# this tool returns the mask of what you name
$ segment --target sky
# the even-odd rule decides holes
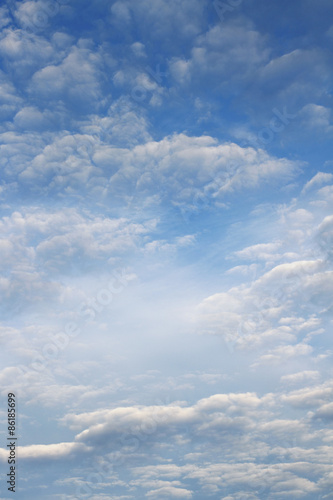
[[[6,0],[0,6],[0,157],[1,171],[0,198],[1,303],[0,350],[0,499],[36,500],[156,500],[164,499],[219,500],[320,500],[333,498],[332,446],[333,376],[332,364],[333,228],[332,88],[333,10],[332,0],[26,0]],[[17,421],[16,493],[8,492],[7,393],[15,393]]]

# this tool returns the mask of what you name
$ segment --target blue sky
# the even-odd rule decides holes
[[[53,0],[21,1],[9,0],[0,6],[0,17],[1,277],[0,377],[1,395],[1,499],[11,499],[4,480],[7,473],[6,424],[8,391],[17,395],[19,445],[17,498],[55,500],[207,499],[218,500],[332,499],[333,384],[332,361],[333,224],[332,87],[333,4],[327,0],[264,1],[146,0]]]

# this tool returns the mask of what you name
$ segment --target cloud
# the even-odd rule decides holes
[[[313,381],[313,382],[317,381],[320,377],[320,372],[316,371],[306,370],[301,372],[300,372],[282,376],[281,378],[281,382],[288,384],[302,384],[307,381],[309,382]]]
[[[202,492],[207,491],[222,495],[222,498],[239,499],[244,497],[244,495],[252,499],[260,498],[255,494],[264,495],[281,495],[281,498],[290,494],[300,497],[305,494],[311,493],[315,493],[320,491],[315,482],[298,476],[293,473],[292,464],[285,463],[268,465],[248,463],[235,463],[231,464],[216,462],[200,466],[194,465],[174,466],[173,471],[171,466],[159,466],[147,467],[139,467],[135,469],[135,473],[138,474],[151,476],[167,474],[168,468],[170,471],[170,477],[185,477],[199,482],[198,488],[203,488]],[[223,496],[227,491],[233,493],[228,497]]]
[[[254,368],[259,364],[275,364],[277,365],[284,361],[291,359],[298,358],[304,356],[310,356],[313,352],[313,348],[309,345],[305,343],[300,343],[293,345],[286,345],[277,347],[273,349],[268,350],[267,353],[259,357],[259,362],[252,365]]]
[[[333,403],[328,403],[323,405],[316,411],[315,416],[316,418],[320,418],[329,420],[333,420]]]
[[[199,326],[199,331],[223,335],[227,341],[235,341],[239,346],[256,347],[274,342],[292,341],[296,339],[295,334],[307,326],[311,328],[311,323],[307,324],[303,319],[298,326],[294,325],[292,330],[289,326],[278,325],[279,319],[297,313],[298,302],[300,293],[298,283],[302,283],[301,287],[306,287],[308,301],[316,294],[310,289],[322,289],[322,284],[317,284],[307,275],[314,276],[319,280],[322,275],[319,271],[322,266],[322,261],[299,261],[286,264],[280,264],[264,274],[247,286],[232,287],[228,292],[218,293],[205,299],[198,307],[200,321]],[[300,346],[289,349],[290,354],[298,352],[311,352],[309,346]],[[276,350],[275,355],[280,351]]]
[[[77,442],[94,443],[99,446],[121,434],[127,435],[130,428],[134,437],[136,432],[151,435],[158,431],[177,425],[193,425],[197,432],[202,435],[207,435],[208,431],[213,433],[216,426],[222,430],[246,429],[252,423],[245,417],[255,413],[262,403],[256,394],[247,393],[243,394],[219,394],[200,400],[194,405],[190,407],[175,403],[165,406],[125,407],[80,414],[67,414],[62,421],[72,429],[88,427],[76,436]],[[231,418],[235,413],[235,408],[238,408],[239,416]],[[222,415],[230,411],[230,415]]]
[[[2,241],[5,256],[7,251],[8,261],[3,262],[8,270],[9,261],[15,258],[14,262],[21,267],[24,262],[32,264],[36,258],[42,264],[44,271],[48,269],[58,270],[69,262],[74,254],[96,259],[103,257],[108,260],[112,255],[125,253],[126,249],[135,248],[135,241],[152,230],[158,221],[151,221],[144,225],[135,223],[123,218],[110,218],[97,215],[74,208],[46,211],[32,208],[14,212],[0,221],[0,226],[4,237]]]
[[[138,57],[146,57],[145,48],[144,44],[143,44],[140,42],[136,42],[131,45],[131,48],[134,54]]]
[[[299,112],[299,116],[302,120],[303,127],[310,129],[312,133],[316,132],[329,134],[333,131],[333,127],[331,124],[331,110],[321,105],[311,104],[306,104]]]
[[[295,407],[305,408],[309,408],[319,406],[325,404],[328,399],[332,396],[333,390],[332,380],[329,380],[324,383],[320,385],[315,386],[308,388],[307,387],[294,391],[282,396],[282,400]]]
[[[149,125],[144,114],[133,108],[133,106],[126,97],[122,97],[111,105],[106,116],[92,115],[87,122],[79,122],[80,130],[83,135],[82,144],[86,138],[86,143],[89,144],[92,151],[94,146],[97,150],[99,143],[95,140],[98,136],[102,143],[113,145],[114,149],[124,147],[132,147],[143,143],[152,141],[152,137],[148,131]]]
[[[23,460],[60,460],[66,458],[73,458],[79,454],[86,453],[88,449],[84,445],[77,443],[60,443],[58,444],[40,445],[20,446],[20,458]],[[8,451],[0,449],[0,458],[2,462],[7,462],[8,456]]]
[[[121,260],[127,255],[140,251],[141,243],[150,241],[149,235],[156,228],[157,220],[146,221],[142,224],[123,218],[111,218],[74,208],[41,210],[37,207],[30,207],[10,214],[0,219],[0,228],[2,235],[0,246],[3,251],[2,267],[3,275],[0,285],[3,296],[2,308],[6,314],[22,311],[29,305],[48,304],[65,301],[69,304],[69,297],[81,297],[82,287],[78,289],[74,282],[65,286],[61,281],[61,276],[73,277],[79,273],[88,274],[94,270],[119,267]]]
[[[202,495],[209,492],[223,496],[227,491],[236,498],[241,492],[266,494],[293,495],[300,497],[306,493],[325,491],[324,478],[330,464],[330,447],[321,444],[326,435],[313,429],[314,419],[273,418],[279,404],[317,408],[317,418],[330,418],[330,398],[332,386],[331,382],[311,389],[304,387],[299,391],[279,394],[267,393],[260,397],[254,393],[221,393],[200,399],[191,405],[177,402],[156,406],[139,405],[108,408],[82,413],[68,413],[60,422],[73,430],[80,430],[73,442],[44,445],[28,445],[20,448],[21,460],[65,461],[75,459],[78,466],[83,457],[108,456],[108,471],[122,456],[122,464],[129,457],[139,453],[141,463],[147,464],[139,466],[129,464],[132,479],[129,484],[134,495],[138,487],[145,488],[147,497],[191,498],[194,490]],[[173,462],[173,450],[180,445],[180,436],[185,438],[187,432],[192,440],[184,439],[181,446],[198,452],[187,456],[182,466]],[[167,444],[169,463],[156,463],[154,459],[162,453],[165,457]],[[147,445],[154,449],[155,458],[151,459],[142,453]],[[4,462],[7,458],[7,452],[0,449],[0,457]],[[308,447],[307,443],[318,443],[313,447]],[[191,448],[185,447],[191,442]]]
[[[271,259],[275,260],[280,258],[280,254],[276,255],[276,251],[281,247],[281,242],[274,243],[258,244],[246,248],[242,250],[235,252],[236,257],[240,258],[242,260],[264,260],[266,261]]]
[[[36,71],[52,61],[53,64],[59,62],[65,55],[67,47],[62,47],[54,43],[56,37],[52,42],[35,34],[29,34],[23,30],[11,29],[5,28],[0,35],[0,50],[8,75],[12,78],[12,83],[25,93],[27,87],[27,83]],[[22,78],[24,82],[24,86],[22,86]]]
[[[157,498],[157,499],[165,497],[168,498],[183,498],[187,499],[192,498],[192,492],[189,490],[182,488],[178,488],[171,486],[164,486],[164,487],[149,491],[146,495],[149,498]]]
[[[65,133],[53,135],[53,140],[46,144],[38,134],[2,134],[4,153],[7,157],[5,170],[7,183],[17,181],[32,193],[49,194],[56,196],[82,196],[84,192],[89,198],[112,199],[125,206],[129,203],[159,204],[163,201],[184,211],[199,210],[203,200],[210,204],[219,203],[227,197],[249,189],[254,190],[263,185],[274,184],[293,178],[299,171],[299,165],[291,160],[274,158],[261,150],[256,151],[252,148],[243,148],[233,143],[221,144],[211,136],[191,137],[184,134],[178,134],[156,141],[150,140],[145,121],[125,106],[111,106],[109,117],[86,126],[82,125],[84,133],[72,134]],[[18,124],[24,124],[27,119],[35,120],[29,126],[37,128],[54,118],[35,109],[25,108],[15,117]],[[110,144],[108,140],[115,141],[116,145]],[[141,136],[141,144],[135,144]],[[133,142],[132,147],[128,147],[128,142]],[[15,169],[11,168],[15,161]],[[23,149],[22,144],[28,144]]]
[[[10,18],[8,8],[5,6],[0,8],[0,27],[1,29],[8,25],[10,22]]]
[[[254,74],[258,68],[268,60],[270,51],[266,46],[265,38],[247,24],[236,22],[214,26],[205,33],[197,38],[189,59],[175,58],[170,61],[170,72],[176,82],[181,85],[191,84],[196,86],[204,81],[225,88],[228,83],[227,89],[230,93],[230,81],[241,84]]]
[[[321,172],[317,172],[315,176],[306,183],[302,191],[304,193],[316,186],[319,186],[323,184],[329,183],[333,181],[333,174]]]
[[[246,274],[247,280],[208,297],[199,304],[197,310],[197,332],[222,335],[231,349],[266,349],[265,353],[260,353],[260,362],[270,363],[293,357],[308,356],[315,352],[309,342],[313,336],[325,333],[329,327],[328,317],[331,306],[332,285],[330,252],[332,236],[330,216],[323,217],[323,212],[315,210],[315,200],[322,196],[315,191],[305,205],[298,207],[304,202],[295,199],[291,205],[282,207],[276,211],[276,217],[275,231],[271,232],[273,239],[263,243],[257,243],[239,250],[228,256],[228,260],[244,260],[257,262],[255,266],[244,270],[241,265],[226,272],[226,276],[234,276],[236,270]],[[319,175],[312,183],[321,183],[322,179]],[[331,178],[324,176],[326,182]]]
[[[128,29],[131,24],[135,22],[136,28],[143,39],[154,39],[160,43],[166,44],[166,37],[173,32],[173,38],[168,38],[168,48],[175,50],[175,44],[176,40],[192,39],[196,35],[201,32],[203,25],[205,25],[204,2],[197,0],[192,1],[188,0],[183,1],[181,5],[175,0],[168,1],[164,0],[144,0],[139,3],[132,0],[128,0],[124,2],[117,1],[111,7],[111,21],[115,28],[124,27]]]
[[[22,495],[28,500],[40,496],[76,498],[75,488],[82,488],[91,499],[180,498],[212,498],[228,500],[250,500],[325,497],[332,491],[332,394],[330,336],[332,321],[333,191],[330,158],[331,111],[330,23],[331,1],[297,0],[286,9],[271,5],[267,11],[255,0],[250,10],[244,2],[231,1],[223,23],[218,17],[212,0],[79,1],[13,0],[0,9],[0,53],[3,70],[0,74],[1,157],[0,280],[2,323],[0,328],[3,368],[0,375],[3,398],[9,389],[18,394],[19,423],[24,437],[19,453]],[[115,268],[121,271],[123,280],[136,282],[106,308],[110,295],[105,296]],[[64,347],[51,343],[63,339],[70,320],[81,333]],[[235,133],[258,138],[254,148],[231,140]],[[274,137],[260,148],[259,136],[274,129]],[[37,356],[48,358],[40,372],[32,366]],[[1,449],[0,460],[6,463],[9,452]]]
[[[25,130],[36,130],[43,131],[46,129],[52,128],[55,115],[54,113],[46,111],[44,113],[37,109],[36,107],[32,106],[30,107],[28,106],[23,108],[16,114],[14,118],[14,122],[17,128]]]
[[[1,80],[0,87],[0,112],[3,120],[10,119],[17,110],[22,102],[22,98],[18,94],[15,87],[9,79],[5,74],[1,72],[0,75]]]
[[[68,55],[66,55],[59,65],[52,64],[45,66],[33,75],[30,85],[30,92],[34,95],[38,95],[40,100],[56,101],[60,99],[66,99],[66,102],[74,109],[87,112],[98,108],[101,97],[101,74],[102,58],[100,54],[92,50],[90,41],[80,40],[76,46],[72,46]]]

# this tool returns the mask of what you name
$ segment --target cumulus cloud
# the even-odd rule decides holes
[[[36,71],[41,70],[45,65],[52,64],[57,64],[65,57],[70,39],[68,36],[67,44],[62,46],[56,43],[57,37],[50,41],[35,34],[29,34],[24,30],[14,29],[7,29],[3,30],[0,36],[0,52],[4,61],[7,73],[11,77],[13,85],[17,86],[25,94],[27,87],[27,83]],[[22,89],[22,79],[26,81]]]
[[[149,140],[146,122],[125,105],[110,107],[110,116],[102,120],[93,120],[89,126],[81,125],[84,133],[55,135],[52,141],[46,145],[38,134],[3,134],[6,178],[8,183],[19,180],[32,193],[47,193],[58,196],[75,196],[84,192],[91,198],[112,198],[124,204],[145,198],[145,203],[159,203],[164,200],[184,211],[200,206],[203,198],[212,204],[219,203],[227,197],[249,189],[254,190],[268,183],[278,183],[294,177],[299,170],[299,165],[293,161],[272,157],[262,150],[257,151],[252,148],[243,148],[233,143],[221,144],[211,136],[191,137],[184,134],[176,134],[158,141]],[[20,127],[29,119],[29,128],[39,128],[54,119],[55,115],[49,115],[33,108],[24,108],[14,117]],[[22,154],[22,144],[27,144]],[[141,144],[135,144],[140,136]],[[132,147],[128,147],[128,142],[133,142]],[[11,168],[15,161],[15,169]]]
[[[122,26],[129,27],[136,19],[136,26],[144,40],[149,32],[149,37],[159,41],[164,41],[168,34],[173,33],[173,39],[168,39],[168,44],[169,48],[174,45],[175,39],[180,40],[191,39],[201,31],[202,26],[206,24],[204,13],[205,5],[198,0],[193,1],[185,0],[181,5],[174,0],[167,2],[164,0],[145,0],[139,3],[132,0],[127,0],[124,2],[117,1],[111,7],[111,21],[116,29]]]
[[[167,498],[183,498],[187,499],[192,498],[192,492],[186,489],[182,488],[178,488],[171,486],[166,486],[153,490],[151,490],[145,495],[149,498],[157,498],[157,499],[166,497]]]
[[[260,357],[261,362],[267,363],[300,356],[309,356],[313,351],[310,342],[314,335],[324,334],[328,327],[327,321],[331,307],[332,275],[330,254],[331,228],[331,216],[323,217],[313,207],[313,198],[317,200],[321,194],[315,193],[306,208],[298,208],[297,204],[282,208],[276,221],[276,229],[273,241],[252,245],[234,253],[229,259],[238,259],[257,262],[251,272],[247,269],[248,282],[235,286],[206,298],[198,307],[198,332],[222,335],[231,349],[266,348],[267,352]],[[237,271],[237,267],[231,269],[233,275]],[[329,182],[330,178],[325,176],[325,180]]]
[[[249,8],[235,0],[221,23],[213,3],[200,0],[79,1],[12,0],[0,9],[0,53],[2,64],[0,79],[1,216],[0,221],[1,310],[4,320],[0,328],[3,367],[0,376],[3,397],[11,390],[18,394],[19,428],[25,441],[19,452],[22,495],[29,500],[45,490],[51,496],[78,497],[77,487],[92,499],[177,498],[210,498],[228,500],[249,500],[326,497],[332,489],[332,383],[329,364],[332,305],[333,192],[329,140],[332,129],[330,103],[332,72],[329,59],[331,1],[294,1],[288,10],[271,6],[269,20],[265,8]],[[135,279],[137,284],[103,310],[107,274],[121,267],[124,280]],[[64,348],[57,346],[41,372],[32,368],[32,362],[63,338],[69,320],[79,323],[80,336]],[[230,140],[236,136],[258,137],[254,148]],[[260,131],[274,129],[272,141],[259,148]],[[6,463],[9,450],[0,449],[0,461]],[[296,32],[293,27],[296,16],[301,16]],[[284,32],[283,45],[276,37]],[[229,349],[219,347],[223,338]]]
[[[287,496],[292,491],[293,496],[300,497],[308,493],[325,491],[325,479],[330,461],[330,448],[324,445],[325,433],[314,431],[315,419],[300,419],[272,418],[278,406],[282,404],[317,409],[316,418],[331,419],[331,403],[327,403],[332,393],[331,382],[312,389],[307,388],[280,394],[267,393],[260,397],[254,393],[220,393],[199,400],[192,405],[178,402],[156,406],[126,406],[81,413],[69,413],[61,420],[63,425],[79,432],[72,442],[44,445],[28,445],[20,448],[21,460],[65,461],[84,456],[89,457],[106,450],[113,450],[107,456],[110,472],[122,457],[121,463],[138,453],[146,446],[151,446],[155,453],[165,450],[166,442],[171,457],[174,447],[180,447],[179,437],[186,432],[191,438],[197,453],[185,454],[185,462],[181,465],[174,463],[172,458],[166,463],[155,464],[153,459],[140,466],[131,466],[132,478],[130,482],[131,488],[145,488],[149,497],[192,498],[193,491],[205,494],[209,492],[222,495],[229,491],[236,498],[244,492]],[[6,450],[0,450],[0,459],[5,462],[7,455]],[[202,456],[206,459],[204,463],[196,462]],[[185,439],[181,445],[186,447],[189,441]],[[100,463],[100,471],[105,470]]]
[[[127,253],[138,251],[142,243],[154,231],[158,220],[152,219],[143,223],[136,223],[125,218],[110,218],[73,208],[54,210],[41,210],[36,207],[14,212],[0,220],[0,228],[2,236],[0,243],[3,253],[2,267],[3,275],[0,286],[3,296],[2,306],[5,312],[24,309],[30,304],[44,304],[68,298],[68,289],[60,280],[60,275],[69,276],[78,271],[89,274],[92,270],[107,266],[116,267]],[[73,290],[77,287],[73,284]]]
[[[101,98],[100,77],[100,67],[102,63],[102,59],[99,54],[91,50],[89,42],[81,41],[78,45],[71,48],[70,52],[63,60],[60,64],[45,66],[34,74],[31,83],[31,92],[47,99],[53,99],[65,98],[74,105],[87,106],[88,110],[95,107],[97,102]]]
[[[3,263],[8,270],[9,261],[14,261],[16,265],[31,264],[37,258],[39,262],[43,261],[44,271],[48,268],[58,269],[66,264],[66,256],[70,258],[75,254],[81,254],[91,258],[103,257],[108,260],[112,255],[120,254],[135,246],[135,241],[155,227],[157,220],[151,220],[144,225],[131,222],[124,218],[110,218],[96,215],[73,208],[59,210],[41,211],[34,208],[20,212],[16,211],[9,216],[3,217],[0,224],[3,237],[2,241],[4,250],[9,260]]]
[[[331,110],[323,106],[314,104],[307,104],[299,111],[299,115],[305,128],[309,128],[312,132],[326,133],[330,133],[333,131],[333,127],[331,123]]]
[[[281,495],[281,498],[289,494],[291,490],[296,497],[300,497],[309,493],[315,493],[320,491],[315,482],[302,477],[298,477],[293,471],[292,464],[285,463],[268,465],[244,463],[236,463],[232,464],[222,463],[216,463],[212,464],[206,464],[201,467],[194,465],[174,466],[173,471],[170,466],[170,477],[176,477],[189,478],[199,483],[199,488],[203,488],[203,491],[222,495],[223,500],[228,499],[240,499],[245,495],[252,499],[260,498],[256,494],[263,495],[261,494]],[[139,467],[135,469],[135,473],[154,477],[157,473],[162,475],[168,471],[168,466],[156,466],[154,467]],[[235,492],[232,495],[224,496],[227,491]]]
[[[174,58],[170,64],[170,71],[176,82],[181,85],[190,83],[198,85],[198,80],[203,79],[210,82],[214,81],[219,87],[223,87],[231,80],[235,82],[240,83],[248,78],[249,74],[253,74],[257,68],[268,60],[270,51],[266,46],[265,39],[261,34],[250,27],[241,23],[228,23],[223,25],[215,25],[203,35],[199,36],[191,52],[191,56],[188,61],[180,58]]]
[[[332,396],[333,388],[332,384],[332,380],[329,380],[323,384],[311,387],[307,387],[294,391],[282,396],[282,400],[293,406],[298,407],[309,408],[319,406],[325,404],[328,399]]]
[[[320,373],[317,371],[306,370],[301,372],[300,372],[282,376],[281,378],[281,382],[288,384],[296,384],[303,383],[307,381],[309,382],[313,382],[317,381],[320,377]]]

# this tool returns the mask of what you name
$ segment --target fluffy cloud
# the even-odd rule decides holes
[[[113,256],[123,254],[127,249],[135,247],[136,241],[154,229],[157,221],[152,220],[144,225],[131,222],[124,218],[109,218],[72,208],[60,210],[41,211],[36,208],[20,212],[16,211],[9,216],[3,217],[0,223],[3,239],[1,240],[5,256],[7,255],[7,261],[2,262],[7,270],[10,262],[14,259],[15,265],[32,264],[36,259],[40,265],[43,261],[43,269],[59,269],[65,265],[67,260],[75,255],[78,259],[80,255],[95,259],[101,258],[108,259]]]
[[[20,89],[25,94],[27,87],[27,83],[36,71],[41,70],[45,65],[52,64],[58,64],[65,57],[72,38],[67,35],[59,33],[54,35],[52,39],[48,40],[35,34],[28,34],[25,30],[13,29],[4,29],[0,36],[0,52],[2,57],[8,74],[12,79],[12,83]]]
[[[116,1],[111,7],[111,23],[117,28],[126,26],[126,28],[136,20],[136,26],[144,40],[149,32],[149,39],[151,37],[161,43],[167,38],[169,50],[175,43],[175,39],[191,39],[200,32],[205,21],[204,11],[205,7],[205,3],[198,0],[192,1],[186,0],[180,4],[175,0],[168,2],[164,0],[144,0],[139,3],[132,0],[127,0],[124,2]],[[168,36],[171,32],[174,34],[172,39]]]
[[[151,490],[145,495],[149,498],[157,498],[157,499],[166,497],[167,498],[180,498],[191,499],[192,497],[192,492],[186,489],[182,488],[178,488],[171,486],[164,486],[155,490]]]
[[[284,404],[317,408],[317,418],[331,418],[330,403],[324,403],[331,398],[331,383],[311,391],[305,387],[301,390],[283,394],[265,394],[261,397],[254,393],[236,393],[218,394],[199,400],[191,406],[178,402],[157,406],[137,406],[117,407],[84,413],[69,413],[62,419],[62,423],[74,430],[86,429],[77,434],[73,442],[44,445],[30,445],[21,447],[20,457],[22,461],[41,460],[46,461],[76,459],[94,456],[102,450],[113,450],[107,456],[109,472],[149,445],[154,450],[155,458],[144,460],[147,465],[131,467],[132,477],[130,488],[145,488],[149,497],[191,498],[192,492],[213,493],[237,495],[244,494],[270,494],[280,498],[290,494],[297,497],[325,491],[331,449],[323,444],[325,433],[316,431],[314,427],[315,419],[275,419],[271,416],[276,413],[277,405]],[[185,454],[184,465],[176,465],[171,458],[167,464],[155,464],[156,455],[166,448],[171,455],[174,447],[184,446],[187,450],[188,439],[179,440],[181,435],[191,437],[192,445],[190,454]],[[8,453],[1,449],[0,460],[5,461]],[[106,482],[109,474],[103,478]],[[201,462],[201,454],[205,460]]]
[[[46,146],[33,158],[19,175],[20,181],[30,187],[31,191],[74,194],[79,190],[86,190],[89,196],[115,197],[121,201],[145,197],[155,203],[164,199],[186,211],[201,204],[202,198],[209,199],[211,203],[223,199],[228,195],[248,189],[255,189],[268,182],[279,182],[287,178],[291,180],[299,169],[299,164],[285,159],[279,159],[270,156],[262,150],[256,151],[251,148],[242,148],[234,143],[220,144],[210,136],[192,137],[181,134],[165,138],[160,141],[149,141],[131,148],[122,148],[104,143],[92,135],[74,134],[55,138],[54,142]],[[109,132],[113,137],[125,134],[129,127],[133,130],[136,126],[132,113],[128,112],[121,122],[115,123],[112,117],[108,120]],[[12,171],[8,169],[8,178],[14,177]],[[145,125],[138,122],[138,129]],[[23,164],[23,159],[17,158]]]
[[[241,259],[247,261],[252,270],[248,282],[208,297],[199,305],[198,330],[223,336],[231,348],[266,348],[267,352],[260,357],[261,362],[270,362],[300,356],[309,355],[314,351],[309,343],[312,337],[327,331],[331,305],[332,285],[332,276],[330,252],[332,235],[331,215],[323,218],[323,213],[314,208],[322,193],[317,189],[306,202],[306,209],[298,207],[303,201],[282,208],[277,217],[273,242],[252,245],[234,253],[229,259]],[[323,180],[328,183],[332,178],[328,175],[314,177],[308,184],[303,194],[311,187],[320,186]],[[317,314],[319,305],[322,314]],[[238,271],[235,267],[231,275]],[[254,268],[252,262],[256,263]]]
[[[67,301],[70,295],[81,295],[81,291],[74,292],[77,285],[73,284],[72,293],[60,280],[60,276],[68,276],[81,272],[89,274],[93,269],[116,267],[125,256],[137,251],[143,242],[148,242],[150,233],[154,231],[157,221],[153,219],[142,224],[129,221],[125,218],[110,218],[73,208],[54,210],[41,210],[36,207],[20,211],[16,211],[0,220],[1,233],[0,246],[3,251],[2,267],[3,275],[0,285],[3,296],[2,306],[7,313],[20,310],[30,304],[49,304],[54,301]]]
[[[0,74],[0,136],[2,180],[0,191],[1,310],[4,320],[0,328],[2,397],[14,390],[18,397],[22,496],[28,500],[40,496],[78,498],[77,488],[89,498],[111,500],[143,498],[212,498],[222,500],[249,500],[328,497],[332,489],[332,383],[329,363],[332,319],[333,192],[330,156],[331,112],[331,1],[296,0],[287,7],[231,1],[223,22],[216,13],[216,2],[203,0],[82,1],[10,0],[0,10],[0,53],[3,70]],[[123,283],[135,279],[135,283],[109,305],[109,283],[119,290],[111,273],[121,269]],[[250,148],[232,141],[233,137],[255,137]],[[65,335],[74,321],[79,333],[74,341]],[[0,450],[0,461],[6,463],[9,451]],[[268,131],[272,140],[258,140]],[[282,112],[288,117],[277,122],[277,115]],[[229,351],[220,346],[225,338]],[[0,415],[5,427],[5,410]]]
[[[223,499],[237,499],[244,498],[245,494],[248,498],[256,499],[261,497],[256,495],[268,494],[273,495],[277,498],[283,498],[290,494],[294,497],[301,497],[308,494],[319,493],[320,490],[315,483],[303,477],[299,477],[293,472],[292,464],[285,463],[268,465],[244,463],[236,463],[231,464],[223,463],[206,464],[200,467],[195,465],[174,466],[173,471],[170,466],[138,467],[135,471],[136,474],[145,475],[149,477],[153,477],[158,474],[162,476],[168,473],[168,468],[170,467],[170,477],[180,477],[196,481],[198,484],[197,489],[202,488],[202,491],[208,493],[219,493]],[[227,491],[234,493],[226,498],[224,495]],[[302,474],[302,470],[297,472]]]
[[[302,120],[304,127],[310,129],[312,133],[316,132],[328,134],[332,133],[333,127],[331,124],[331,110],[321,105],[312,104],[308,104],[302,108],[299,113],[299,116]]]
[[[281,378],[281,382],[288,384],[297,384],[306,382],[317,381],[320,377],[320,373],[317,371],[311,371],[307,370],[300,372],[296,373],[282,376]]]
[[[296,407],[311,408],[322,405],[328,401],[332,396],[333,390],[332,380],[329,380],[323,384],[311,387],[307,387],[291,392],[286,395],[282,396],[283,401]]]
[[[219,87],[223,87],[227,84],[230,85],[230,80],[239,84],[244,81],[258,69],[263,64],[269,59],[269,50],[265,45],[265,38],[249,26],[245,26],[239,23],[231,24],[217,25],[213,27],[203,35],[198,37],[194,46],[189,60],[178,58],[173,59],[170,64],[170,71],[176,82],[180,84],[186,84],[190,83],[198,85],[198,80],[204,80],[210,82],[218,82]]]
[[[71,48],[70,52],[59,65],[49,65],[42,68],[33,75],[31,86],[31,92],[47,99],[57,100],[63,98],[72,103],[73,107],[80,105],[85,107],[87,111],[96,106],[97,102],[101,97],[100,78],[100,67],[102,63],[102,59],[99,54],[91,50],[89,41],[80,41],[78,45]]]

